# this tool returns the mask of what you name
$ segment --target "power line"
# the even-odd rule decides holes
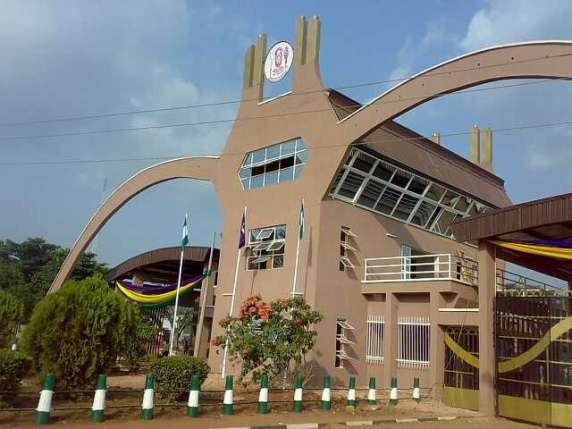
[[[237,104],[243,101],[260,101],[253,98],[251,99],[232,99],[215,102],[163,107],[159,108],[145,109],[86,115],[74,115],[57,118],[42,119],[14,122],[0,123],[0,127],[12,127],[28,125],[42,124],[75,121],[127,116],[171,111],[188,110],[198,108],[211,107]],[[529,59],[517,60],[512,60],[508,62],[466,68],[449,71],[432,72],[416,77],[425,79],[439,76],[484,69],[504,66],[508,64],[518,64],[569,56],[572,54],[561,54],[557,55],[537,57]],[[348,90],[390,83],[403,82],[417,75],[407,76],[408,77],[378,80],[340,86],[332,88],[335,90]],[[310,90],[293,93],[289,96],[296,96],[309,94],[323,91],[323,89]],[[268,97],[265,99],[270,99],[274,97]]]
[[[193,122],[166,124],[138,127],[130,127],[95,130],[79,131],[75,132],[21,136],[0,136],[0,141],[16,141],[34,139],[43,139],[65,137],[93,135],[108,134],[139,131],[145,131],[174,128],[210,125],[217,125],[241,121],[269,119],[330,111],[334,108],[327,108],[304,111],[300,111],[259,116]],[[468,93],[493,91],[494,90],[525,86],[533,85],[550,81],[550,79],[545,79],[540,81],[526,82],[488,87],[466,89],[450,93],[402,98],[395,100],[380,101],[376,104],[390,104],[413,100],[422,100],[428,97],[435,99],[443,97],[447,95],[460,95]],[[349,104],[339,107],[364,107],[360,104]]]
[[[140,161],[149,161],[170,160],[190,156],[187,154],[181,154],[170,156],[144,157],[117,158],[99,159],[56,160],[38,161],[0,161],[0,165],[50,165],[73,164],[93,164]],[[496,128],[490,130],[496,133],[504,133],[514,131],[565,126],[572,126],[572,121],[562,121],[556,122],[506,127]],[[350,144],[350,146],[358,146],[379,143],[384,143],[400,141],[415,141],[428,140],[429,138],[421,135],[412,137],[396,137],[391,139],[369,140]],[[457,132],[439,133],[442,138],[465,135],[469,135],[472,131],[455,131]],[[346,144],[333,144],[329,145],[324,145],[317,147],[307,148],[307,150],[316,150],[347,146]],[[238,151],[236,152],[225,152],[224,155],[243,156],[249,151]]]

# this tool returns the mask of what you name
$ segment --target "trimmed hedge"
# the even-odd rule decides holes
[[[195,374],[199,375],[201,386],[206,379],[210,370],[209,366],[204,359],[183,355],[166,357],[157,359],[151,365],[150,371],[155,377],[155,390],[160,397],[172,401],[183,398],[187,395],[190,388],[191,380],[191,376]]]
[[[17,391],[20,385],[20,383],[31,367],[31,363],[30,359],[20,352],[13,351],[6,349],[0,349],[0,389],[6,391]],[[0,395],[0,403],[5,402],[10,402],[10,398],[13,398],[15,395],[8,393],[4,395]]]
[[[33,366],[40,374],[53,373],[60,388],[80,388],[94,386],[98,374],[107,372],[114,366],[117,356],[124,354],[129,350],[131,338],[135,338],[141,320],[138,308],[134,305],[126,302],[110,288],[101,275],[98,274],[80,281],[70,280],[58,291],[45,297],[35,308],[29,323],[24,329],[22,341],[23,349],[32,358]]]

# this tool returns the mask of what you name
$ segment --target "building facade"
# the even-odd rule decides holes
[[[435,66],[401,83],[364,106],[323,85],[319,70],[320,20],[300,18],[296,23],[291,92],[269,99],[264,98],[264,59],[268,50],[264,34],[245,53],[242,99],[235,124],[220,156],[179,158],[145,169],[120,186],[103,204],[81,234],[50,289],[57,290],[69,274],[78,257],[105,222],[131,198],[156,183],[178,177],[212,181],[225,218],[215,297],[214,321],[237,312],[241,301],[255,293],[267,300],[300,295],[324,315],[312,356],[317,377],[328,372],[339,384],[345,384],[349,375],[355,375],[362,386],[370,376],[377,376],[380,387],[389,387],[391,376],[397,376],[400,387],[410,387],[417,375],[437,400],[443,396],[447,327],[473,326],[486,336],[493,333],[479,318],[479,289],[496,290],[494,278],[478,277],[479,248],[473,243],[454,241],[452,222],[510,205],[503,181],[492,172],[492,131],[471,129],[469,161],[440,146],[438,134],[431,141],[392,120],[397,116],[438,96],[494,80],[514,78],[571,78],[572,43],[566,42],[537,42],[484,49]],[[246,210],[247,244],[238,250],[241,217]],[[302,200],[305,212],[305,233],[298,248],[298,224]],[[222,370],[221,355],[211,353],[208,360],[213,371]],[[479,374],[483,393],[493,387],[493,379]],[[212,335],[223,333],[216,324]],[[297,254],[299,266],[294,279]]]

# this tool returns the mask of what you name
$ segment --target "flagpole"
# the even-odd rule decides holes
[[[175,303],[173,318],[171,329],[171,335],[169,349],[169,356],[174,355],[173,348],[174,343],[174,339],[176,332],[176,323],[179,295],[182,273],[183,261],[185,246],[182,246],[180,256],[180,261],[179,268],[177,285]]]
[[[232,317],[234,306],[235,296],[237,283],[238,279],[240,260],[241,252],[242,248],[239,248],[237,256],[237,260],[235,272],[234,282],[229,313],[229,317]],[[225,343],[223,358],[222,369],[222,378],[225,378],[226,372],[226,364],[229,341],[228,335],[227,335]]]
[[[180,290],[182,274],[183,261],[185,248],[188,240],[188,230],[187,221],[189,215],[185,214],[185,220],[183,228],[183,236],[181,244],[181,248],[179,269],[174,310],[173,319],[171,326],[171,332],[169,350],[169,356],[175,355],[174,354],[173,348],[174,344],[174,339],[176,332],[176,322],[178,305]]]
[[[297,281],[297,277],[299,261],[299,256],[301,237],[301,229],[303,227],[301,222],[306,220],[301,220],[303,215],[303,199],[301,205],[301,214],[299,214],[298,236],[297,239],[296,255],[294,273],[293,285],[291,294],[293,299],[298,293],[296,290]]]
[[[243,216],[241,222],[241,229],[240,233],[239,246],[237,254],[237,259],[235,271],[234,281],[229,312],[228,316],[232,317],[234,306],[236,291],[238,280],[240,261],[242,248],[246,243],[246,217],[247,207],[244,208]],[[221,374],[222,378],[225,378],[226,374],[226,364],[228,348],[229,345],[228,328],[225,343]]]
[[[206,275],[204,288],[202,290],[202,297],[199,317],[198,324],[196,332],[195,344],[193,353],[194,357],[198,357],[204,319],[206,303],[209,291],[210,291],[212,275],[211,271],[212,269],[213,256],[216,237],[216,232],[213,232],[213,236],[212,238]]]

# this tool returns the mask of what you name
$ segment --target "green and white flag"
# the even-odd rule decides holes
[[[188,226],[188,216],[189,215],[185,214],[185,218],[183,226],[182,237],[181,244],[183,247],[187,245],[189,243]]]
[[[302,239],[304,234],[305,224],[305,217],[303,200],[302,199],[299,217],[299,238]]]

